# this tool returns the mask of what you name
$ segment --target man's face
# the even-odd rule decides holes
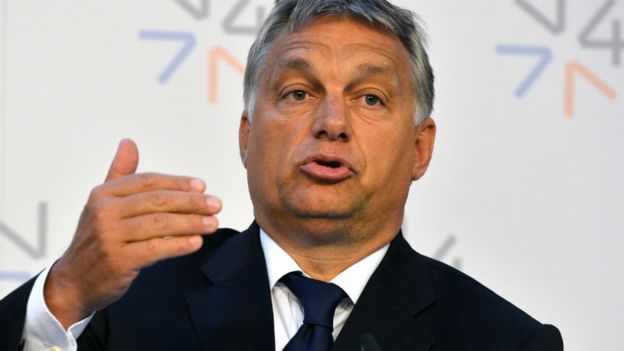
[[[368,222],[373,230],[377,221],[401,222],[405,203],[411,181],[422,175],[430,158],[435,126],[430,119],[419,128],[414,125],[413,118],[415,110],[408,54],[398,39],[391,34],[374,29],[358,21],[336,18],[323,18],[315,21],[292,34],[283,33],[271,44],[257,88],[253,116],[243,115],[240,131],[241,154],[248,173],[249,187],[256,218],[263,227],[313,226],[319,232],[335,232],[338,226],[343,229],[356,224],[363,228]],[[430,139],[423,141],[423,133]]]

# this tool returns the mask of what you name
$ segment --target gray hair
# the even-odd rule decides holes
[[[410,11],[394,5],[385,0],[276,0],[276,5],[272,10],[260,31],[248,54],[247,65],[244,78],[244,102],[250,117],[253,117],[253,106],[255,102],[256,88],[262,68],[269,46],[285,27],[290,34],[319,18],[329,16],[347,16],[387,30],[400,39],[410,58],[411,74],[411,83],[414,94],[415,104],[414,122],[416,126],[429,117],[433,109],[434,91],[434,76],[425,47],[426,34],[419,24],[416,15]]]

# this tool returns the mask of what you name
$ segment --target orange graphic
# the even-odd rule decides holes
[[[209,79],[208,98],[209,102],[214,104],[218,102],[218,75],[219,61],[223,60],[231,66],[237,71],[242,74],[244,74],[245,66],[241,63],[227,50],[221,47],[217,47],[210,50],[209,55],[209,74],[208,81]]]
[[[575,82],[574,78],[576,73],[582,76],[590,83],[611,100],[615,99],[616,93],[613,88],[612,88],[604,82],[578,61],[574,60],[568,62],[565,69],[565,114],[566,118],[571,118],[574,114],[574,108],[575,96],[574,92]]]

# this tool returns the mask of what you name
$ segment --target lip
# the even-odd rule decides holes
[[[356,172],[350,163],[345,158],[323,154],[314,154],[305,158],[303,162],[301,163],[300,168],[305,174],[316,180],[327,183],[336,183],[347,179],[354,175]]]

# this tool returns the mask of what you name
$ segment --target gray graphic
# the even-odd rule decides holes
[[[566,0],[557,0],[556,20],[553,20],[549,18],[533,5],[525,0],[516,0],[516,4],[524,10],[538,22],[548,30],[554,34],[558,34],[562,33],[565,29],[566,23]]]
[[[244,11],[246,7],[250,4],[251,0],[239,0],[232,8],[226,16],[223,21],[223,27],[226,32],[232,34],[254,34],[258,32],[264,20],[265,12],[265,6],[256,6],[256,19],[255,24],[251,25],[245,25],[237,24],[237,19]]]
[[[198,5],[196,0],[194,5],[191,1],[187,0],[173,0],[177,3],[187,12],[191,15],[197,20],[200,21],[206,18],[209,14],[209,5],[208,0],[200,0]]]
[[[444,259],[455,244],[457,240],[455,236],[451,233],[439,247],[431,257],[442,262]],[[461,271],[462,261],[459,257],[455,257],[450,263],[451,265]],[[408,219],[405,215],[401,227],[402,234],[406,236],[408,232]]]
[[[599,9],[593,17],[589,21],[580,33],[578,38],[581,46],[592,49],[609,49],[612,53],[612,63],[616,66],[620,66],[622,55],[622,51],[624,51],[624,38],[622,35],[621,20],[614,20],[612,23],[612,39],[599,39],[591,38],[592,34],[601,24],[612,9],[615,4],[615,0],[607,0]]]
[[[433,258],[442,261],[455,244],[457,240],[453,234],[450,234],[446,239],[440,246],[436,252],[434,253]],[[462,260],[458,257],[454,257],[451,263],[452,266],[460,270],[462,266]]]
[[[38,231],[37,242],[35,246],[31,245],[26,241],[17,233],[1,221],[0,223],[0,236],[5,236],[18,247],[34,259],[40,258],[46,255],[47,247],[47,204],[41,201],[38,205]]]

